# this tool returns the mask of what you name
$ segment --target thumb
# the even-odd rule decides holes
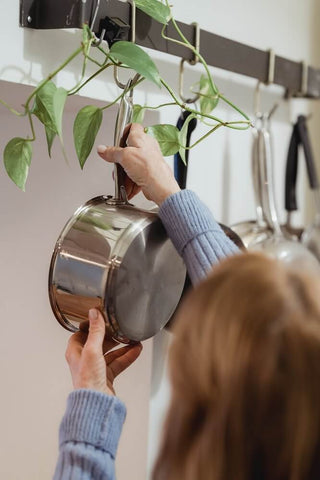
[[[96,309],[89,309],[89,331],[85,347],[89,347],[97,351],[102,352],[102,347],[105,335],[105,322],[101,313]]]
[[[97,151],[100,157],[107,161],[111,163],[121,163],[122,158],[123,154],[123,148],[121,147],[108,147],[104,145],[99,145],[97,149]]]

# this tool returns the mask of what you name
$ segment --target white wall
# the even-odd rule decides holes
[[[54,146],[52,159],[48,159],[42,131],[37,128],[40,141],[36,145],[26,193],[20,192],[7,177],[2,163],[0,167],[0,220],[1,230],[0,277],[2,333],[0,340],[0,376],[2,383],[0,422],[2,429],[0,444],[0,477],[12,480],[38,480],[51,477],[57,454],[57,429],[71,384],[64,358],[64,352],[68,334],[57,324],[50,310],[47,295],[47,275],[51,252],[58,234],[66,220],[81,203],[94,196],[112,191],[111,168],[92,154],[83,172],[78,167],[72,144],[72,123],[77,110],[92,100],[78,97],[68,102],[64,123],[66,145],[70,160],[69,167],[63,160],[58,144]],[[195,3],[175,0],[175,17],[186,22],[198,21],[202,28],[265,49],[272,47],[276,53],[298,61],[304,59],[319,67],[317,47],[319,8],[316,0],[269,0],[219,1],[199,0]],[[119,381],[118,392],[128,406],[128,417],[120,445],[117,467],[119,480],[140,480],[146,478],[147,454],[149,470],[155,454],[161,421],[168,396],[168,388],[164,372],[165,354],[170,336],[165,332],[146,344],[141,358]],[[250,178],[250,132],[221,130],[191,152],[188,186],[196,191],[211,208],[218,220],[229,224],[254,216]],[[65,58],[67,49],[72,51],[79,36],[71,32],[26,31],[18,28],[18,1],[0,0],[2,19],[0,38],[0,96],[18,109],[29,89],[21,84],[33,84],[49,72]],[[320,152],[317,130],[319,125],[318,103],[295,100],[288,104],[282,104],[275,116],[273,124],[276,170],[276,190],[279,208],[283,216],[283,170],[292,121],[297,113],[313,112],[312,135],[315,151]],[[255,80],[213,69],[219,88],[251,116]],[[28,134],[28,126],[0,107],[0,125],[1,151],[12,136]],[[83,95],[106,102],[114,97],[116,90],[107,76],[86,89]],[[153,54],[164,77],[175,87],[178,83],[178,60],[163,54]],[[111,143],[116,109],[112,108],[106,115],[97,143]],[[136,95],[137,102],[155,104],[166,98],[151,85]],[[147,123],[176,122],[179,111],[173,107],[160,115],[154,113],[146,118]],[[283,95],[282,88],[270,87],[263,93],[263,101],[267,108]],[[58,83],[71,86],[78,76],[75,63],[67,73],[59,76]],[[186,67],[185,80],[190,84],[197,79],[199,67]],[[301,202],[307,205],[309,197],[300,178],[299,191]],[[230,119],[230,110],[220,106],[216,114]],[[193,138],[202,132],[200,126]],[[149,441],[147,446],[149,409]],[[300,213],[296,221],[303,220]]]

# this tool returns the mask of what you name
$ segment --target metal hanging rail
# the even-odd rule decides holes
[[[94,16],[93,30],[98,38],[105,29],[104,39],[112,43],[118,40],[129,40],[131,35],[130,18],[131,4],[120,0],[55,0],[20,0],[20,26],[28,28],[41,29],[81,28],[84,23],[91,24],[94,10],[99,4],[99,8]],[[268,84],[270,69],[270,53],[226,38],[204,30],[200,30],[200,37],[201,53],[208,65],[254,78]],[[274,59],[273,83],[282,86],[292,95],[315,99],[320,98],[320,70],[306,65],[305,62],[297,62],[275,55]],[[161,38],[162,25],[152,19],[141,11],[137,10],[136,15],[136,27],[135,38],[138,45],[180,57],[192,62],[194,54],[186,48]],[[192,43],[194,42],[195,30],[193,25],[177,22],[185,37]],[[166,29],[166,35],[173,38],[178,38],[175,29],[169,24]]]

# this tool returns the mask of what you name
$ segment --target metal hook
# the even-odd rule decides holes
[[[276,102],[270,110],[270,111],[266,113],[262,113],[261,110],[260,106],[261,86],[264,82],[258,81],[256,86],[254,100],[254,112],[256,117],[259,118],[265,117],[266,119],[270,119],[279,106],[281,102]]]
[[[254,100],[254,108],[255,116],[259,118],[265,116],[269,120],[279,106],[279,102],[276,102],[269,112],[264,115],[261,112],[260,104],[261,90],[261,85],[264,83],[258,80],[255,91]],[[275,53],[273,49],[269,49],[268,79],[265,85],[270,85],[274,83],[275,69]]]
[[[192,60],[181,59],[180,63],[179,74],[179,95],[183,102],[190,104],[190,103],[194,103],[199,99],[200,95],[201,94],[194,94],[196,95],[192,98],[187,98],[184,96],[183,89],[184,64],[185,60],[186,61],[191,65],[196,65],[199,61],[198,57],[195,53],[194,56]],[[194,45],[197,52],[201,51],[200,50],[200,30],[199,25],[196,21],[191,24],[194,25],[195,29],[194,36],[195,41],[195,45]]]
[[[95,39],[94,40],[92,44],[92,46],[97,47],[102,43],[106,30],[104,29],[103,28],[99,39],[93,31],[93,28],[97,15],[100,5],[100,0],[97,0],[95,9],[93,17],[91,22],[90,29],[93,34]]]
[[[299,95],[303,97],[306,97],[308,92],[308,77],[309,71],[308,64],[304,61],[302,61],[301,64],[302,68],[301,81],[301,85]]]
[[[127,0],[127,3],[129,3],[131,7],[131,37],[130,41],[135,44],[136,34],[136,8],[135,1],[133,0]],[[119,80],[118,73],[118,66],[114,64],[114,79],[118,87],[122,89],[125,89],[127,84],[123,83]]]
[[[308,91],[308,90],[309,68],[307,63],[303,60],[301,63],[301,81],[300,90],[298,91],[291,90],[287,89],[285,95],[285,99],[289,99],[295,97],[307,97]]]
[[[269,85],[274,83],[275,71],[275,53],[273,49],[269,49],[269,57],[268,72],[268,76],[267,85]]]

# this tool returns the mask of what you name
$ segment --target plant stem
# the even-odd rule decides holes
[[[211,75],[207,64],[205,60],[200,53],[187,39],[183,34],[172,15],[171,14],[171,20],[174,27],[176,31],[182,40],[184,45],[185,46],[191,50],[198,59],[199,59],[206,71],[210,85],[214,93],[218,93],[218,90],[213,80]],[[171,13],[171,9],[168,0],[166,0],[166,4],[170,11]],[[174,39],[166,38],[169,40],[174,41]]]
[[[102,111],[105,110],[118,102],[127,92],[124,90],[115,100],[105,106],[101,108]],[[141,78],[130,88],[133,89],[139,84],[143,81],[144,81],[144,78]]]
[[[0,103],[12,113],[16,115],[17,116],[25,116],[25,112],[22,113],[17,111],[11,107],[10,106],[9,104],[8,104],[4,101],[0,99]]]
[[[193,148],[201,142],[219,128],[225,125],[223,124],[217,124],[210,130],[196,141],[195,143],[188,147],[185,147],[186,150],[189,150]]]
[[[102,111],[107,109],[118,102],[125,94],[127,92],[123,91],[115,100],[105,106],[101,108]]]
[[[85,81],[84,83],[77,87],[76,85],[72,90],[68,91],[68,95],[73,95],[77,93],[79,91],[88,83],[94,78],[100,74],[103,71],[109,67],[113,65],[114,64],[106,64],[98,70]],[[74,90],[73,92],[74,88],[76,88],[75,91]]]
[[[141,108],[148,110],[146,109],[151,110],[156,110],[163,107],[170,106],[175,106],[177,105],[176,102],[167,102],[169,103],[165,103],[155,106],[148,106],[146,105]]]
[[[53,78],[67,65],[83,50],[83,45],[73,52],[59,67],[45,78],[34,90],[27,99],[26,102],[25,107],[25,111],[27,112],[29,108],[29,104],[32,99],[41,88]]]
[[[172,38],[168,37],[164,34],[164,27],[162,30],[161,35],[166,39],[175,43],[177,43],[186,47],[189,48],[200,61],[205,69],[210,85],[212,89],[215,94],[219,94],[219,97],[235,110],[242,116],[247,120],[250,121],[249,117],[240,109],[237,107],[230,101],[227,98],[220,94],[213,80],[211,75],[207,64],[205,60],[200,53],[187,39],[182,32],[172,15],[170,20],[171,20],[174,27],[176,31],[182,40],[184,42],[180,42]],[[168,0],[166,0],[167,7],[171,10]]]
[[[219,93],[219,98],[220,98],[226,103],[239,113],[245,118],[249,121],[250,121],[250,118],[236,106],[223,95]]]
[[[213,80],[211,75],[207,64],[204,59],[201,55],[188,41],[183,35],[173,18],[170,19],[173,23],[179,34],[180,35],[185,39],[185,43],[183,40],[183,42],[167,36],[164,34],[164,30],[166,26],[165,24],[163,28],[162,27],[161,35],[164,39],[185,47],[191,50],[194,54],[194,55],[198,57],[201,63],[205,69],[207,74],[208,80],[212,89],[212,90],[216,95],[218,92],[218,90]]]
[[[26,139],[31,142],[32,142],[36,139],[34,127],[32,117],[31,111],[30,113],[29,109],[27,113],[28,117],[30,126],[32,134],[32,138],[30,139]]]
[[[240,129],[246,129],[250,127],[252,123],[248,121],[226,122],[218,118],[208,114],[201,113],[198,111],[194,109],[190,108],[185,104],[179,101],[179,100],[169,85],[162,79],[161,78],[161,82],[164,87],[165,87],[176,103],[177,105],[186,110],[199,116],[199,115],[219,123],[223,125],[232,128],[236,128],[231,126],[232,125],[240,124],[244,124],[247,126],[245,127],[240,127]]]

